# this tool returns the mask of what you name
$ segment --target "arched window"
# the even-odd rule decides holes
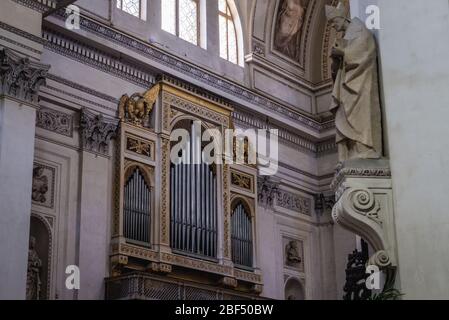
[[[141,19],[145,19],[145,1],[147,0],[117,0],[117,8],[125,12]]]
[[[216,170],[213,165],[210,165],[200,159],[204,147],[195,135],[198,129],[201,133],[201,128],[196,127],[196,124],[188,120],[184,120],[177,123],[177,128],[187,130],[190,134],[190,140],[186,142],[185,152],[181,152],[182,162],[178,164],[171,164],[170,180],[171,192],[170,191],[171,207],[171,248],[182,253],[197,255],[204,257],[216,258],[217,252],[217,214],[218,210],[217,203],[217,183]]]
[[[228,0],[219,0],[219,28],[220,50],[220,57],[229,61],[233,63],[243,65],[242,60],[241,53],[243,49],[239,47],[243,45],[241,41],[239,41],[240,25],[238,18],[235,7],[234,3]]]
[[[151,190],[145,179],[144,174],[139,167],[135,167],[125,182],[124,195],[124,235],[127,239],[149,245],[150,244],[151,210]]]
[[[253,253],[252,230],[252,224],[251,217],[250,213],[243,203],[244,202],[239,201],[235,206],[232,213],[231,224],[232,257],[233,262],[238,266],[253,267]]]
[[[187,41],[195,45],[198,45],[200,40],[200,25],[199,21],[200,15],[200,0],[161,0],[161,11],[162,29]]]

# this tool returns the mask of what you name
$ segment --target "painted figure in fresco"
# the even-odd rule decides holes
[[[305,7],[303,4],[303,0],[283,0],[278,14],[274,41],[275,49],[281,52],[292,59],[299,60],[299,48],[298,37],[303,24],[305,12]]]

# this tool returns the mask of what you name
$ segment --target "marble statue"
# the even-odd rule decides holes
[[[43,203],[47,202],[46,201],[46,192],[47,194],[49,188],[48,185],[48,178],[44,173],[44,168],[39,166],[38,166],[33,169],[32,197],[32,200],[36,202]]]
[[[29,300],[39,300],[41,291],[41,280],[40,276],[41,274],[42,262],[37,253],[35,249],[36,241],[35,237],[30,236],[29,248],[28,263],[27,276],[26,299]]]
[[[299,255],[298,245],[296,241],[291,241],[287,244],[286,248],[287,260],[287,265],[296,265],[301,263],[302,261],[300,254]]]
[[[377,66],[377,49],[374,37],[362,21],[357,18],[350,20],[346,18],[346,10],[341,2],[337,7],[326,6],[326,14],[327,18],[337,32],[341,32],[343,36],[335,41],[331,55],[334,67],[334,85],[332,95],[332,104],[329,110],[335,115],[336,131],[336,142],[338,147],[339,161],[343,162],[350,159],[379,159],[382,155],[382,137],[381,114]]]
[[[274,44],[276,49],[286,55],[294,59],[297,59],[299,50],[297,38],[303,24],[305,12],[305,7],[303,4],[303,0],[284,0],[281,5],[277,18],[277,23],[275,33]]]

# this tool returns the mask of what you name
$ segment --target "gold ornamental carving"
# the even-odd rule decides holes
[[[139,126],[143,126],[147,121],[149,116],[153,109],[155,103],[159,95],[160,89],[160,85],[157,84],[143,94],[137,93],[133,94],[130,98],[126,93],[121,98],[119,104],[119,115],[120,119],[127,121],[135,125]]]

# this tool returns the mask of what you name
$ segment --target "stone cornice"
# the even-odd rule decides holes
[[[328,121],[321,123],[310,116],[306,116],[295,110],[289,108],[268,98],[258,94],[243,86],[203,68],[194,65],[178,57],[167,53],[161,49],[125,34],[109,26],[85,17],[81,16],[80,23],[81,29],[85,30],[121,46],[132,50],[154,61],[192,78],[205,84],[213,87],[245,101],[286,118],[319,133],[333,128],[333,121]],[[65,19],[65,12],[59,11],[55,16],[60,19]]]
[[[12,51],[7,49],[2,49],[0,52],[0,95],[4,96],[8,96],[33,105],[37,105],[38,101],[38,94],[40,86],[45,84],[46,76],[50,66],[31,61],[29,58],[19,56]]]
[[[81,28],[122,46],[133,50],[172,69],[234,96],[238,98],[288,119],[308,128],[315,132],[320,133],[333,128],[334,124],[332,120],[326,119],[322,122],[318,119],[314,119],[299,112],[274,101],[212,72],[204,69],[165,52],[161,49],[113,29],[109,26],[85,17],[81,14],[80,23]],[[16,2],[42,12],[46,10],[44,4],[31,0],[13,0]],[[65,12],[60,10],[54,15],[60,19],[65,19]]]

